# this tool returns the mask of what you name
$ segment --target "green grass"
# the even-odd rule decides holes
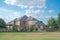
[[[38,33],[34,32],[8,32],[4,33],[0,33],[0,40],[60,40],[60,32],[41,32],[43,33],[37,32]]]

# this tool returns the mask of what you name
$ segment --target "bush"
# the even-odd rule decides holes
[[[20,29],[20,32],[25,32],[25,30],[24,29]]]

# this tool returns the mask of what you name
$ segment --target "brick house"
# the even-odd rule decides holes
[[[6,28],[8,29],[6,30],[12,30],[11,26],[9,25],[14,24],[15,25],[15,29],[19,31],[21,29],[23,29],[27,31],[28,29],[29,31],[29,26],[30,24],[33,25],[34,28],[37,28],[43,30],[45,26],[45,24],[43,22],[36,19],[30,16],[31,17],[29,17],[25,15],[23,17],[17,18],[7,24]]]

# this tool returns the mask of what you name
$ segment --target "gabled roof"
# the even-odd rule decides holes
[[[14,23],[16,21],[20,21],[20,18],[16,18],[15,20],[14,18]]]
[[[25,20],[29,17],[25,15],[22,17],[21,16],[21,21],[27,21]]]
[[[39,21],[35,24],[44,25],[46,25],[41,21]]]
[[[29,18],[25,21],[40,21],[30,16],[31,17],[27,17]]]
[[[11,21],[5,25],[8,25],[6,26],[11,25],[12,22],[14,23],[14,21],[15,20]]]
[[[14,23],[18,21],[36,21],[38,22],[34,23],[34,25],[37,24],[41,25],[45,25],[43,22],[36,19],[30,16],[31,17],[29,17],[25,15],[23,17],[17,18],[7,24],[8,25],[10,25],[11,22],[15,22]]]

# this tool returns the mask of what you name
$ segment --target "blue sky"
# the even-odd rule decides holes
[[[12,20],[16,18],[18,18],[24,15],[31,16],[37,19],[42,21],[46,24],[48,19],[52,16],[52,17],[57,18],[57,16],[60,11],[60,0],[0,0],[0,18],[3,18],[6,22],[7,23]]]

